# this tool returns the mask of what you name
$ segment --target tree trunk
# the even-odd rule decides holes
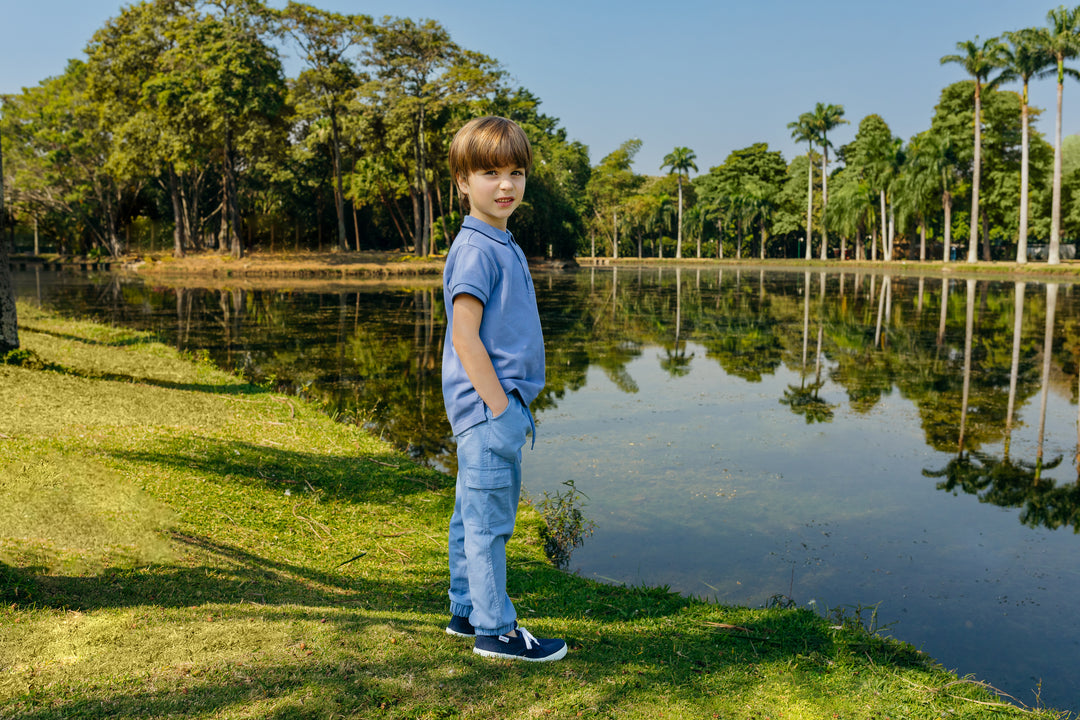
[[[981,85],[980,80],[976,77],[975,84],[974,133],[974,151],[972,189],[972,201],[967,261],[972,263],[977,261],[978,243],[979,199],[981,176]]]
[[[888,232],[888,239],[887,250],[888,260],[895,260],[895,209],[893,204],[890,204],[889,209]]]
[[[613,259],[618,259],[618,236],[617,215],[617,211],[613,211],[613,242],[612,255]],[[662,252],[662,245],[661,247],[661,254]]]
[[[943,195],[944,223],[943,242],[944,240],[943,261],[948,263],[951,258],[951,221],[952,199],[951,193],[945,191]]]
[[[827,260],[828,241],[826,215],[827,207],[827,173],[828,151],[827,146],[823,145],[822,174],[823,193],[822,212],[821,245],[820,260]]]
[[[1059,78],[1057,88],[1057,107],[1055,131],[1055,149],[1053,175],[1051,233],[1048,254],[1048,264],[1060,264],[1061,187],[1062,183],[1062,110],[1063,82],[1059,71]]]
[[[920,249],[919,262],[925,262],[926,258],[926,242],[927,238],[926,225],[926,219],[920,212],[919,223]]]
[[[807,211],[806,234],[806,245],[805,260],[812,260],[811,240],[812,242],[812,200],[813,192],[812,171],[813,167],[812,158],[812,154],[808,150],[808,198]]]
[[[1021,178],[1019,219],[1019,232],[1016,261],[1019,264],[1026,263],[1028,227],[1029,142],[1028,82],[1024,81],[1023,88],[1021,113],[1022,125]]]
[[[424,139],[425,127],[425,107],[421,103],[418,116],[417,144],[417,170],[418,190],[420,194],[420,215],[417,219],[417,242],[416,255],[423,257],[429,254],[430,248],[430,231],[431,223],[426,199],[429,194],[426,169],[426,151]]]
[[[339,251],[348,251],[345,221],[340,144],[340,133],[336,113],[330,112],[330,121],[332,133],[332,159],[335,187],[335,208],[337,216],[338,244]]]
[[[987,209],[986,211],[985,205],[981,210],[981,216],[983,232],[983,257],[984,261],[989,262],[991,261],[991,254],[989,234],[989,223]]]
[[[891,257],[887,243],[887,224],[886,201],[886,194],[884,188],[880,192],[881,243],[883,254],[882,260],[889,260]]]
[[[682,177],[681,172],[677,175],[678,183],[678,215],[677,232],[676,259],[682,259],[682,254],[681,250],[682,242],[682,228],[683,206]]]
[[[7,218],[4,202],[3,170],[2,151],[0,151],[0,357],[19,348],[18,325],[13,283],[10,272],[8,243],[3,231]]]
[[[168,186],[173,212],[174,223],[173,240],[173,257],[179,258],[184,256],[186,240],[184,210],[177,176],[174,166],[170,164],[167,171]]]

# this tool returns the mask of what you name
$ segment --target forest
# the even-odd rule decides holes
[[[958,43],[940,62],[960,65],[971,78],[942,88],[928,127],[907,140],[894,136],[885,118],[872,114],[858,121],[853,141],[837,146],[830,137],[846,120],[843,105],[822,102],[787,125],[808,152],[789,159],[763,142],[740,148],[699,174],[694,150],[676,146],[653,176],[633,170],[642,141],[630,139],[596,163],[557,118],[542,113],[540,97],[515,84],[498,60],[458,45],[437,20],[338,14],[293,1],[279,11],[258,0],[145,0],[127,6],[90,37],[83,59],[71,59],[64,73],[0,100],[4,233],[16,251],[111,257],[169,250],[174,255],[214,250],[240,257],[248,250],[396,250],[422,257],[444,253],[462,215],[444,159],[452,134],[471,116],[499,113],[520,123],[533,142],[535,158],[525,202],[510,224],[524,251],[532,257],[785,258],[1057,261],[1075,251],[1069,241],[1080,232],[1080,136],[1060,138],[1060,105],[1065,77],[1077,75],[1066,63],[1080,52],[1080,8],[1050,10],[1044,25]],[[1027,105],[1028,82],[1058,82],[1057,134],[1050,142],[1039,129],[1048,111]],[[286,77],[283,56],[301,60],[298,76]]]

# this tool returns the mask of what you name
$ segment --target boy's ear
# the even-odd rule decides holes
[[[466,196],[468,194],[467,187],[467,177],[462,174],[458,174],[455,179],[458,189],[462,196]]]

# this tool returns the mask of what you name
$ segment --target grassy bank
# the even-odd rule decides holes
[[[605,586],[554,570],[545,560],[538,536],[540,517],[526,506],[510,550],[510,590],[528,629],[567,638],[572,649],[566,661],[539,665],[492,661],[473,656],[468,641],[444,635],[447,575],[444,532],[453,501],[452,479],[414,465],[363,430],[332,421],[308,403],[259,389],[131,331],[59,319],[20,305],[22,365],[0,365],[0,617],[0,718],[542,718],[956,718],[1061,717],[1009,707],[977,682],[959,679],[910,646],[869,633],[853,609],[826,619],[802,609],[722,607],[650,589]]]

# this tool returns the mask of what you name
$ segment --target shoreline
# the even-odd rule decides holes
[[[109,272],[163,280],[192,277],[211,278],[220,281],[287,281],[353,282],[360,280],[380,280],[394,284],[441,277],[445,256],[439,255],[421,258],[399,251],[324,252],[254,251],[239,260],[213,251],[176,258],[167,253],[117,258],[62,257],[55,255],[12,255],[9,262],[13,270],[26,271],[40,268],[52,271]],[[567,259],[529,258],[530,268],[541,271],[559,271],[589,268],[647,268],[720,269],[828,272],[860,272],[878,274],[1074,282],[1080,282],[1080,261],[1067,261],[1051,266],[1043,262],[1018,263],[1007,261],[975,262],[912,261],[908,260],[880,261],[780,259],[650,258],[582,257]]]

